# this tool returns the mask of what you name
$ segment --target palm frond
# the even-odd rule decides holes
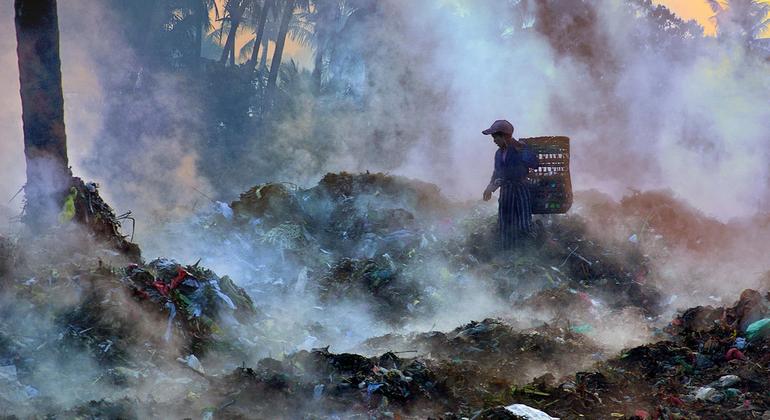
[[[218,6],[216,1],[212,1],[213,8],[215,13],[215,20],[218,21],[220,20],[220,14]]]
[[[721,13],[725,11],[725,7],[720,0],[706,0],[711,9],[712,9],[713,13],[717,14]]]
[[[315,26],[310,20],[305,20],[293,19],[290,24],[288,34],[290,38],[299,44],[306,47],[315,47]]]
[[[251,56],[251,54],[253,51],[255,40],[253,37],[252,39],[239,49],[238,58],[240,61],[244,61],[248,60]]]
[[[770,28],[770,18],[769,18],[759,22],[752,28],[752,36],[755,38],[759,37],[759,36]]]

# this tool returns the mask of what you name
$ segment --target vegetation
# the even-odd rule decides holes
[[[198,154],[200,170],[226,198],[254,183],[276,178],[275,162],[280,162],[295,179],[301,180],[304,173],[310,180],[325,169],[316,166],[335,157],[347,156],[350,162],[364,161],[368,156],[389,156],[382,169],[404,162],[424,116],[439,120],[445,116],[449,83],[426,79],[431,73],[424,55],[431,45],[400,31],[411,18],[403,4],[393,1],[359,0],[141,0],[132,2],[112,0],[107,2],[121,22],[119,26],[138,59],[130,82],[106,84],[117,93],[108,103],[106,137],[139,139],[163,134],[185,138],[185,145]],[[634,49],[673,62],[691,60],[696,46],[724,40],[704,37],[702,28],[693,21],[683,21],[664,7],[649,0],[626,0],[618,5],[626,20],[622,34],[609,33],[599,22],[603,1],[550,0],[541,2],[513,1],[502,4],[500,11],[474,7],[468,15],[494,13],[501,19],[500,48],[513,47],[521,37],[543,36],[560,56],[580,62],[590,69],[592,83],[605,92],[604,113],[614,119],[623,107],[611,93],[630,58],[609,47],[615,36],[626,36]],[[753,23],[742,23],[754,37],[762,26],[756,6],[738,6],[743,0],[731,0],[730,23],[744,11]],[[288,39],[312,53],[312,60],[305,67],[285,57]],[[174,108],[151,99],[161,88],[182,95],[184,104]],[[120,161],[126,150],[103,150],[97,161]],[[446,134],[439,131],[420,135],[432,144],[439,144]],[[116,175],[134,170],[130,165],[116,164]],[[573,119],[582,118],[559,108],[558,102],[553,110]],[[731,30],[720,16],[726,12],[717,12],[721,32]],[[358,135],[355,146],[337,139]],[[141,142],[130,140],[123,142],[141,150]],[[147,124],[149,119],[165,121],[161,124]]]

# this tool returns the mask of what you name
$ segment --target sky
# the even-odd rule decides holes
[[[714,14],[706,0],[652,0],[654,4],[661,4],[667,7],[677,15],[686,20],[696,20],[704,29],[705,34],[711,36],[715,36],[716,32],[715,23],[711,18]],[[297,61],[299,65],[308,68],[312,66],[312,52],[289,38],[287,41],[285,53],[287,56]],[[237,51],[253,38],[253,34],[250,29],[239,30],[236,43],[236,49]],[[268,48],[268,57],[272,56],[275,44],[271,42]],[[762,37],[770,37],[770,27],[763,33]],[[224,0],[217,0],[221,11]]]
[[[679,16],[687,20],[693,19],[703,26],[704,30],[707,35],[715,35],[716,29],[714,23],[710,18],[714,14],[708,4],[705,0],[652,0],[656,4],[663,4]],[[770,28],[764,32],[763,37],[770,37]]]
[[[313,62],[313,54],[312,50],[299,44],[290,37],[287,37],[284,52],[285,56],[296,61],[301,67],[310,68]],[[238,31],[235,44],[236,55],[248,43],[254,38],[254,31],[251,27],[241,27]],[[271,59],[275,49],[275,43],[271,41],[268,46],[267,57]],[[221,13],[224,9],[225,0],[215,0]],[[217,22],[214,9],[210,10],[210,18],[212,22]],[[217,32],[220,29],[219,24],[215,24],[209,33]],[[207,57],[211,59],[218,59],[220,52],[216,51],[214,56]],[[224,45],[226,37],[224,35],[220,41],[220,45]],[[245,63],[246,59],[242,59],[236,56],[236,61]]]

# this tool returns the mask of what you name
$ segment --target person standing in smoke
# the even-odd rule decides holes
[[[509,249],[515,244],[516,240],[531,232],[532,216],[532,206],[530,192],[526,182],[526,178],[530,168],[534,169],[538,168],[538,156],[527,146],[513,137],[514,128],[512,124],[506,120],[497,120],[487,129],[481,132],[485,135],[492,135],[493,141],[498,147],[494,160],[494,170],[490,181],[483,194],[483,201],[489,201],[496,190],[500,188],[500,195],[498,201],[498,232],[500,244],[503,249]]]

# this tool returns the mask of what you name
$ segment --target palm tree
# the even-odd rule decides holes
[[[302,10],[306,10],[310,7],[309,0],[284,0],[283,5],[279,29],[275,50],[271,62],[267,85],[267,93],[266,98],[269,99],[273,96],[276,86],[286,39],[289,31],[289,26],[296,8]]]
[[[194,55],[196,63],[200,63],[202,54],[202,45],[207,32],[212,28],[212,23],[210,19],[209,12],[213,7],[216,13],[215,17],[218,17],[218,9],[215,0],[191,0],[196,20],[194,41],[195,43],[195,51]]]
[[[15,19],[22,113],[26,163],[27,182],[25,188],[26,203],[25,210],[25,220],[33,230],[40,231],[55,224],[57,220],[58,208],[68,189],[72,175],[68,165],[64,116],[59,47],[59,32],[56,0],[15,0]]]
[[[231,65],[234,65],[235,54],[234,49],[236,35],[247,6],[250,2],[247,0],[227,0],[225,7],[226,17],[223,21],[227,20],[230,22],[230,26],[225,44],[219,62],[225,65],[229,57]]]
[[[250,70],[256,69],[257,63],[257,59],[260,47],[262,48],[264,32],[266,26],[268,14],[270,13],[271,9],[274,9],[274,0],[264,0],[263,3],[258,12],[253,15],[258,18],[256,19],[256,31],[253,43],[251,56],[247,64],[246,68]],[[267,42],[264,42],[263,56],[266,54],[267,46]]]
[[[770,25],[770,4],[760,0],[707,0],[711,8],[715,14],[712,18],[716,23],[719,37],[728,38],[738,39],[748,43],[758,38]]]
[[[312,24],[312,39],[311,44],[315,52],[315,60],[313,72],[313,78],[316,89],[320,91],[327,82],[330,76],[331,61],[336,47],[342,40],[342,35],[351,17],[359,10],[354,1],[348,0],[316,0],[314,4],[314,11],[307,18]]]

